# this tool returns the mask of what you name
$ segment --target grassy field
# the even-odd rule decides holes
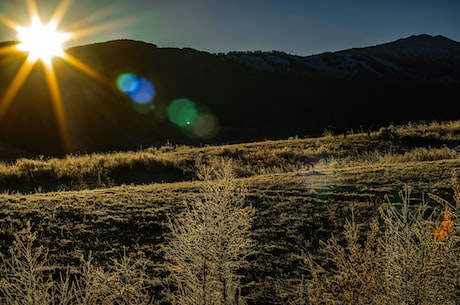
[[[41,157],[0,164],[0,221],[1,249],[4,254],[13,241],[13,235],[29,221],[40,245],[49,249],[49,261],[58,266],[74,266],[90,252],[103,266],[112,258],[120,258],[124,250],[135,253],[141,250],[152,263],[147,267],[153,279],[153,290],[160,299],[164,270],[160,267],[164,256],[160,250],[168,231],[167,224],[168,216],[175,215],[184,207],[183,203],[199,196],[203,182],[197,179],[196,170],[203,164],[210,164],[216,156],[234,160],[238,183],[248,189],[246,200],[257,210],[252,229],[257,244],[256,251],[249,258],[252,266],[244,271],[245,293],[257,304],[282,304],[283,300],[277,291],[275,283],[280,279],[300,278],[303,272],[299,267],[299,255],[306,250],[316,254],[321,242],[341,232],[353,208],[355,219],[360,226],[367,227],[381,204],[388,201],[401,202],[398,193],[406,186],[411,187],[413,201],[421,201],[429,192],[452,202],[452,178],[457,177],[460,170],[460,121],[411,124],[387,127],[371,134],[355,132],[344,136],[325,135],[319,138],[298,138],[227,145],[195,147],[169,145],[129,152],[116,152],[108,154],[74,155],[61,159]]]

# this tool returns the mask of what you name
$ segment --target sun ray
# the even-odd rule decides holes
[[[134,18],[128,18],[96,24],[83,28],[76,28],[63,33],[58,32],[57,28],[70,6],[72,0],[61,0],[46,24],[41,21],[36,0],[26,0],[27,8],[30,15],[31,27],[23,27],[8,17],[0,14],[0,22],[16,31],[20,43],[8,45],[0,48],[0,54],[16,53],[20,51],[29,53],[27,57],[14,77],[0,101],[0,121],[4,117],[13,100],[17,97],[18,93],[38,61],[41,61],[43,68],[58,132],[62,150],[66,153],[71,152],[71,146],[70,129],[67,122],[65,106],[58,80],[58,76],[53,65],[53,57],[59,57],[72,66],[109,87],[113,87],[112,82],[88,65],[62,49],[62,44],[73,38],[82,38],[102,32],[125,26],[133,22]],[[67,28],[71,28],[81,24],[88,25],[100,17],[104,17],[112,13],[115,7],[113,6],[96,12]]]
[[[14,21],[8,17],[3,15],[0,15],[0,22],[4,24],[14,30],[21,26]]]
[[[111,6],[96,11],[90,14],[84,18],[76,21],[66,27],[66,30],[73,31],[79,28],[83,28],[94,22],[98,23],[106,17],[115,14],[118,10],[119,12],[119,7],[115,5],[111,5]]]
[[[58,81],[54,70],[52,65],[43,64],[44,69],[50,94],[55,116],[60,139],[62,147],[65,153],[70,153],[69,133],[62,98],[59,87]]]
[[[32,19],[39,16],[39,13],[37,5],[35,0],[27,0],[27,5],[31,19]]]
[[[16,74],[13,80],[7,89],[6,93],[2,98],[0,104],[0,120],[4,115],[9,106],[16,96],[35,64],[36,63],[25,59],[25,61],[19,70]]]
[[[0,55],[3,54],[10,54],[17,53],[17,46],[15,43],[14,45],[10,45],[3,47],[0,48]]]
[[[59,24],[62,20],[64,16],[68,10],[72,2],[72,0],[62,0],[54,12],[50,20],[51,21],[56,22],[54,23]]]
[[[92,26],[78,30],[72,31],[72,36],[75,40],[76,39],[87,37],[92,35],[106,31],[110,29],[119,28],[126,26],[132,23],[134,21],[130,18],[124,18],[126,19],[103,23],[98,25]]]
[[[75,67],[80,70],[84,72],[90,76],[102,82],[107,84],[109,83],[107,79],[99,73],[90,67],[90,66],[79,60],[73,56],[67,53],[65,53],[63,57],[67,62]]]

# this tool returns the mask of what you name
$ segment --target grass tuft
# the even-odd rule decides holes
[[[47,249],[41,246],[36,246],[37,232],[32,232],[30,222],[28,222],[25,228],[15,234],[15,240],[9,250],[9,256],[1,255],[0,260],[0,303],[7,305],[64,305],[129,304],[152,304],[153,300],[148,291],[151,281],[146,270],[149,261],[140,254],[132,255],[125,252],[121,260],[112,260],[112,264],[103,268],[94,264],[91,253],[86,259],[82,258],[80,266],[76,269],[54,266],[47,260]]]
[[[297,280],[297,293],[284,294],[293,287],[281,287],[278,294],[283,295],[289,304],[415,304],[460,304],[460,236],[459,223],[460,189],[456,182],[453,186],[454,192],[454,205],[434,194],[429,196],[435,202],[429,203],[423,200],[414,205],[410,189],[406,187],[400,194],[401,202],[388,202],[380,207],[380,217],[371,221],[367,227],[368,231],[364,234],[352,216],[345,224],[342,238],[333,237],[322,244],[319,257],[327,258],[321,260],[308,253],[301,256],[308,277]]]

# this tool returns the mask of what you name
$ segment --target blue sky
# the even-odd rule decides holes
[[[161,47],[189,47],[214,53],[233,51],[262,50],[277,50],[299,55],[307,55],[356,47],[368,46],[387,42],[417,34],[442,35],[460,42],[460,0],[387,0],[383,1],[339,0],[290,0],[114,0],[74,0],[60,25],[64,29],[72,25],[84,27],[114,22],[117,27],[111,26],[98,33],[73,41],[74,45],[124,38],[139,40],[154,43]],[[26,24],[28,19],[26,0],[0,0],[0,13],[9,17],[21,24]],[[36,0],[44,22],[60,1],[58,0]],[[9,28],[0,27],[0,40],[14,40],[14,34]]]

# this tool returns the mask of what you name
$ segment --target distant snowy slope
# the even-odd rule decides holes
[[[442,81],[451,84],[458,84],[460,80],[460,43],[441,36],[418,35],[371,47],[351,49],[333,53],[326,53],[305,58],[305,63],[310,66],[339,77],[351,77],[359,75],[374,76],[378,78],[407,79],[425,83]]]
[[[400,79],[416,81],[424,84],[429,83],[456,85],[460,83],[460,43],[442,36],[433,36],[422,34],[379,45],[362,48],[356,48],[335,52],[329,52],[305,57],[285,54],[278,52],[250,52],[230,53],[229,57],[258,70],[274,72],[296,69],[300,65],[307,69],[312,69],[339,78],[364,78],[391,79],[396,80]]]
[[[379,54],[386,57],[398,57],[421,58],[445,58],[460,59],[460,43],[440,35],[434,36],[423,34],[421,35],[417,35],[406,38],[400,39],[396,41],[371,47],[364,48],[363,50],[372,54]]]

